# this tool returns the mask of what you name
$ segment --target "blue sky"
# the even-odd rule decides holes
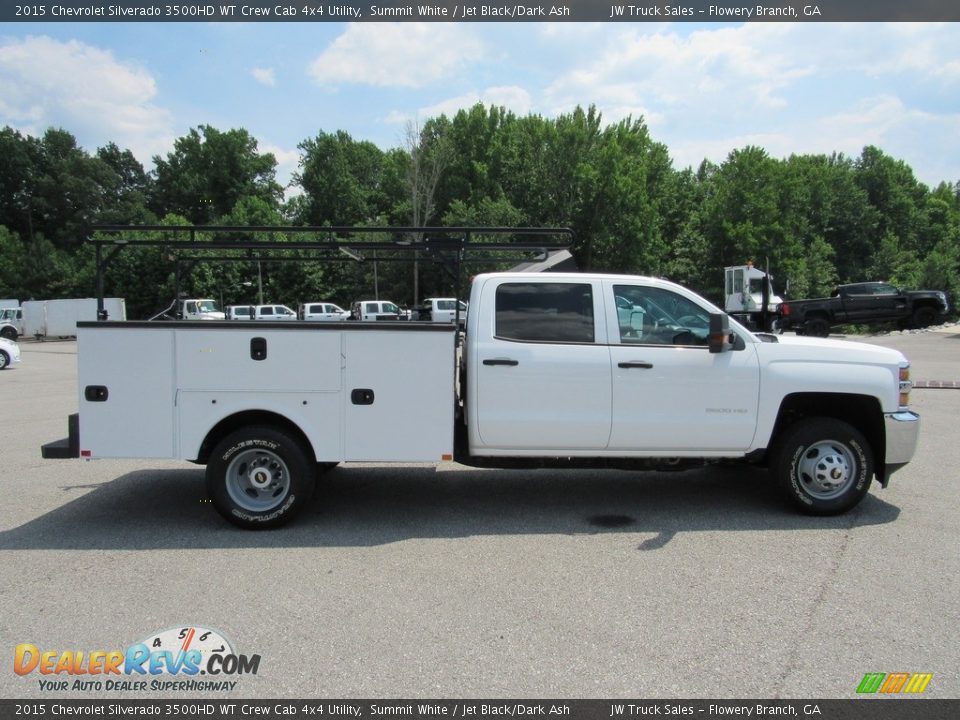
[[[731,150],[749,144],[763,146],[774,157],[836,151],[855,156],[869,143],[910,164],[923,183],[960,182],[960,24],[802,23],[695,24],[617,23],[400,23],[253,23],[56,23],[0,25],[0,123],[36,135],[51,125],[69,129],[89,152],[111,140],[133,151],[149,169],[151,156],[168,152],[174,139],[201,124],[249,130],[279,161],[278,179],[287,183],[298,162],[297,144],[321,131],[341,130],[385,148],[403,145],[405,124],[480,102],[549,117],[595,103],[607,121],[644,116],[654,139],[666,144],[676,167],[696,166],[704,157],[720,163]]]

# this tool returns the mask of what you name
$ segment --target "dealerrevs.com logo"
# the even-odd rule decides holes
[[[103,650],[43,649],[32,643],[17,644],[14,653],[14,673],[24,677],[36,677],[41,691],[147,691],[231,691],[238,685],[237,676],[258,674],[261,658],[259,654],[247,655],[235,653],[231,642],[218,631],[198,626],[184,626],[155,632],[124,650]]]

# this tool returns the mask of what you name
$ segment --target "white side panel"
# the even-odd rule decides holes
[[[345,404],[345,459],[357,461],[414,461],[434,462],[453,452],[454,398],[454,332],[448,332],[344,331],[346,366],[343,400]],[[351,397],[353,390],[373,390],[373,403],[355,405]]]
[[[226,391],[216,392],[190,391],[178,393],[177,404],[180,437],[179,448],[180,458],[191,460],[197,459],[201,444],[207,433],[223,419],[237,413],[253,410],[272,412],[286,418],[303,430],[311,444],[318,462],[338,462],[343,459],[341,447],[342,405],[339,393],[318,393],[264,392],[250,390],[245,392]]]
[[[23,305],[24,334],[53,337],[77,336],[77,321],[97,321],[97,300],[93,298],[72,299],[45,300],[39,301],[26,301]],[[126,319],[124,298],[104,298],[104,308],[108,315],[110,321],[121,321]]]
[[[80,433],[80,451],[89,451],[89,457],[171,458],[175,456],[174,438],[175,434],[173,362],[174,331],[121,328],[82,328],[78,338]],[[100,402],[85,400],[86,386],[102,386],[107,388],[107,400]]]
[[[301,329],[223,329],[207,330],[199,328],[177,330],[177,365],[179,372],[178,383],[180,391],[216,391],[233,390],[249,392],[263,391],[278,392],[337,392],[340,388],[341,352],[339,331],[305,331]],[[267,354],[264,360],[251,359],[251,342],[252,338],[265,338],[267,345]]]

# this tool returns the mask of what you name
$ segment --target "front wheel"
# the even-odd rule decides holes
[[[857,505],[868,491],[874,471],[872,450],[861,433],[846,422],[830,418],[807,418],[799,421],[787,430],[779,444],[772,468],[782,489],[793,504],[803,512],[813,515],[833,515],[843,513]]]
[[[10,359],[6,352],[0,349],[0,370],[7,368],[10,363]]]
[[[315,466],[300,442],[282,430],[271,427],[253,427],[238,430],[224,438],[213,450],[206,471],[206,488],[215,508],[229,522],[247,529],[264,529],[278,527],[288,522],[300,512],[311,497],[315,483]]]
[[[916,309],[912,317],[912,325],[916,328],[925,328],[934,324],[937,318],[937,312],[933,307],[927,306],[923,306]]]
[[[7,325],[0,329],[0,337],[13,341],[16,341],[18,337],[18,332],[13,326]]]

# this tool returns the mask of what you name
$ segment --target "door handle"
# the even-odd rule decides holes
[[[632,368],[649,369],[653,369],[653,364],[649,362],[643,361],[625,361],[617,363],[619,368],[628,369]]]
[[[516,360],[505,358],[496,358],[494,359],[487,359],[483,360],[483,365],[494,366],[516,366],[520,363]]]

